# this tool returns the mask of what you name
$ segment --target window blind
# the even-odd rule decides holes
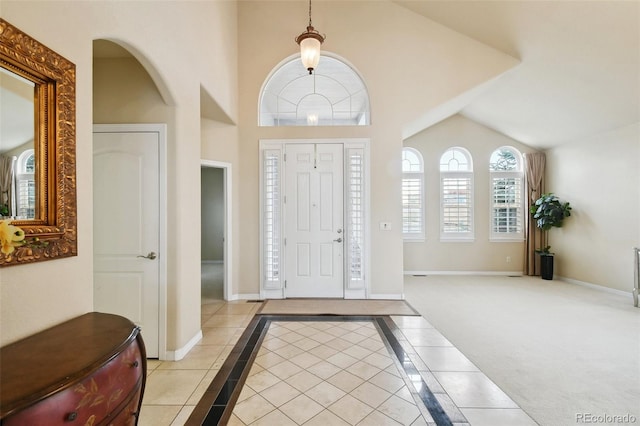
[[[451,233],[472,233],[472,206],[473,198],[471,177],[442,177],[442,230],[444,234]]]
[[[421,234],[423,231],[423,194],[422,179],[418,178],[402,178],[402,202],[403,233],[408,234]]]
[[[519,234],[523,232],[522,223],[522,181],[521,177],[497,176],[501,172],[496,172],[492,178],[492,232],[495,234]]]
[[[365,191],[364,168],[364,153],[362,149],[351,148],[347,150],[347,179],[348,183],[347,204],[347,213],[348,223],[347,230],[348,246],[349,286],[353,288],[355,283],[359,287],[364,277],[363,253],[364,249],[364,195]]]
[[[281,202],[280,179],[281,166],[279,150],[264,150],[264,157],[263,169],[264,177],[264,205],[263,209],[264,213],[263,221],[264,227],[264,237],[265,281],[279,281],[281,270],[281,259],[280,246],[281,232],[280,228],[281,220]]]

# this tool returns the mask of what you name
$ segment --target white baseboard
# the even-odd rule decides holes
[[[262,290],[259,296],[259,297],[256,298],[260,300],[273,299],[284,299],[284,290],[282,289],[264,289],[266,290]]]
[[[554,279],[557,279],[568,283],[582,286],[601,291],[613,294],[616,294],[620,296],[628,297],[632,295],[632,288],[630,291],[626,291],[615,289],[601,285],[594,284],[573,279],[561,276],[554,275]]]
[[[259,293],[251,294],[253,293],[249,293],[245,294],[233,294],[229,299],[230,301],[239,300],[260,300],[261,298]]]
[[[370,294],[368,299],[393,300],[404,300],[404,294],[393,293],[391,294]],[[234,294],[230,300],[261,300],[260,294]],[[273,298],[282,299],[282,295],[278,294],[276,298],[274,295],[265,294],[266,298]],[[364,299],[364,297],[351,297],[348,299]]]
[[[353,300],[357,300],[366,299],[366,289],[364,288],[363,288],[355,290],[351,289],[345,289],[344,292],[344,299]]]
[[[369,295],[369,299],[385,300],[404,300],[404,294],[392,293],[394,294],[371,294]]]
[[[166,351],[166,361],[178,361],[184,358],[189,352],[203,337],[202,330],[199,330],[196,334],[187,344],[175,351]]]
[[[480,276],[521,276],[523,275],[522,271],[404,271],[404,275],[415,275],[420,276],[427,275],[466,275],[473,276],[471,275]]]
[[[523,276],[523,272],[507,271],[404,271],[404,275],[413,276],[445,275],[469,275],[492,276]],[[554,275],[554,279],[555,279],[605,292],[627,297],[632,294],[632,290],[626,291],[615,289],[600,285],[594,284],[560,276]]]

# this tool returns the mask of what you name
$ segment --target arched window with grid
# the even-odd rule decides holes
[[[440,157],[441,223],[441,240],[474,240],[474,218],[473,211],[474,207],[473,172],[473,166],[471,154],[466,149],[459,147],[451,147]]]
[[[506,146],[497,149],[491,155],[489,164],[491,199],[490,203],[491,209],[490,215],[491,220],[490,239],[495,240],[520,240],[524,239],[523,230],[523,178],[522,155],[516,148]]]
[[[402,152],[402,214],[403,236],[405,240],[424,240],[425,236],[424,225],[424,162],[422,156],[419,151],[413,148],[405,147]]]
[[[17,206],[16,215],[16,219],[35,219],[35,198],[36,194],[34,173],[35,175],[35,158],[33,149],[29,149],[22,152],[18,158],[16,164],[16,202]]]
[[[365,126],[370,124],[370,111],[368,91],[363,80],[357,71],[344,60],[335,55],[329,56],[326,51],[321,57],[320,61],[313,74],[309,74],[305,68],[301,66],[299,56],[292,56],[275,68],[265,82],[262,89],[259,102],[259,126]]]

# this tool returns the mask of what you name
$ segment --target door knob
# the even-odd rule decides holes
[[[157,255],[155,252],[152,251],[145,256],[141,255],[136,256],[139,258],[144,258],[152,260],[156,259]]]
[[[334,240],[332,241],[340,243],[342,242],[342,238],[341,237]]]

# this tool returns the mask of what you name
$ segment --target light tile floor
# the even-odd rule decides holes
[[[428,412],[422,405],[416,403],[415,392],[403,378],[372,323],[297,323],[273,322],[253,366],[229,424],[264,425],[426,425],[433,424]],[[446,339],[423,318],[414,316],[391,317],[398,327],[395,336],[454,424],[480,426],[536,426],[535,422]],[[146,388],[139,423],[143,426],[183,425],[255,313],[260,308],[260,303],[208,301],[202,305],[203,339],[184,359],[176,362],[150,361]]]
[[[372,321],[336,322],[331,321],[311,322],[279,321],[271,323],[233,412],[229,425],[253,425],[268,424],[291,425],[313,424],[346,425],[396,425],[400,424],[419,425],[432,424],[433,420],[417,395],[410,388],[380,336]]]
[[[221,300],[203,299],[201,311],[201,319],[203,338],[181,361],[167,361],[149,360],[146,387],[139,422],[139,426],[182,426],[186,421],[252,318],[261,305],[260,303],[234,302],[225,302]]]

